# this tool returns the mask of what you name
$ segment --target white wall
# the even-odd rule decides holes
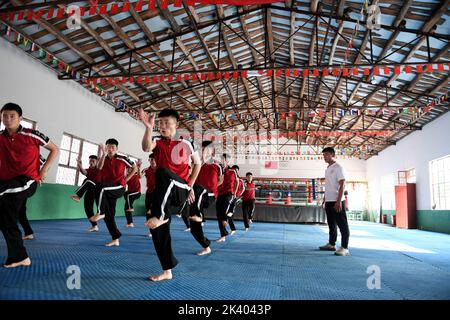
[[[429,161],[450,154],[450,113],[447,113],[427,125],[420,131],[416,131],[398,142],[397,145],[389,147],[378,155],[373,157],[367,161],[367,178],[369,185],[369,193],[371,200],[371,209],[375,209],[379,208],[381,188],[381,177],[390,174],[396,174],[400,171],[412,168],[416,168],[416,186],[417,210],[431,210],[430,191]]]
[[[147,156],[142,152],[140,144],[144,129],[139,123],[125,114],[115,112],[113,107],[103,102],[99,96],[91,93],[73,81],[61,81],[57,79],[57,74],[52,71],[5,40],[0,38],[0,107],[9,101],[19,104],[24,112],[24,117],[36,121],[38,129],[50,137],[58,146],[61,142],[63,131],[94,142],[103,143],[109,138],[113,137],[119,140],[119,151],[141,158],[145,160]],[[55,164],[48,173],[47,182],[54,183],[56,179],[57,165]],[[148,164],[144,161],[144,165]]]

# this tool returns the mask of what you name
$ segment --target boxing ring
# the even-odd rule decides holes
[[[318,206],[291,205],[277,204],[268,204],[260,202],[256,202],[253,221],[264,222],[295,223],[326,223],[326,215],[325,211],[322,207]],[[215,204],[212,207],[207,209],[205,213],[205,218],[210,219],[216,219],[216,215]],[[242,220],[242,207],[239,203],[233,217],[236,220]]]

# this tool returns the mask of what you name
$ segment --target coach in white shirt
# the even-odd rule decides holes
[[[335,255],[341,256],[345,256],[349,255],[348,245],[350,233],[347,220],[343,195],[344,190],[345,177],[343,167],[334,160],[335,152],[333,148],[327,147],[322,152],[325,161],[328,165],[325,174],[325,190],[324,203],[327,217],[327,221],[329,228],[329,242],[325,245],[320,247],[320,250],[335,251]],[[337,229],[337,225],[341,233],[341,247],[336,251]]]

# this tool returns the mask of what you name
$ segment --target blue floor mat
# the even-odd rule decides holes
[[[92,299],[113,300],[117,299],[148,300],[334,300],[356,300],[450,299],[450,235],[416,230],[402,230],[382,225],[364,222],[351,222],[350,257],[335,257],[332,252],[320,252],[317,247],[327,242],[327,227],[322,225],[307,225],[260,223],[253,223],[249,231],[244,233],[242,222],[236,222],[238,231],[223,243],[212,243],[212,254],[200,257],[195,255],[201,248],[186,229],[181,219],[173,218],[171,229],[173,249],[180,264],[173,270],[174,280],[156,283],[146,280],[149,275],[159,273],[161,269],[142,217],[135,217],[135,228],[125,229],[125,218],[119,217],[117,223],[123,234],[120,247],[108,248],[103,245],[111,240],[104,224],[100,223],[100,233],[87,233],[89,224],[84,220],[31,221],[37,238],[25,243],[33,264],[28,268],[0,269],[0,300],[77,300]],[[81,273],[81,288],[72,290],[67,288],[67,268],[72,265],[79,266]],[[366,270],[371,266],[379,267],[381,274],[380,289],[369,289],[366,284],[370,275]],[[204,228],[206,236],[214,241],[219,237],[217,222],[209,219]],[[0,261],[6,260],[6,248],[3,236],[0,236]]]

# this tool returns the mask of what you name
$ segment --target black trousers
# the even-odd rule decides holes
[[[207,208],[214,203],[215,199],[214,193],[209,192],[209,191],[201,186],[194,184],[195,201],[190,207],[189,216],[196,216],[204,219],[204,214],[203,210]],[[203,248],[207,248],[210,244],[210,240],[204,236],[202,222],[198,222],[191,220],[190,223],[191,233],[197,241]]]
[[[96,201],[98,209],[98,213],[105,214],[105,223],[111,236],[113,240],[119,239],[121,236],[121,234],[117,227],[115,220],[116,206],[117,199],[124,195],[124,186],[110,183],[98,183],[96,186]]]
[[[249,220],[252,220],[253,218],[253,214],[255,207],[255,200],[254,199],[252,200],[243,201],[242,203],[242,207],[243,219],[245,228],[249,228]]]
[[[21,261],[29,257],[23,244],[22,235],[17,223],[19,218],[19,214],[24,204],[24,201],[35,193],[37,188],[37,182],[25,176],[19,176],[9,180],[0,181],[0,229],[5,239],[7,245],[8,255],[5,265]]]
[[[225,227],[224,223],[228,221],[229,225],[230,223],[230,227],[233,230],[232,226],[234,226],[233,220],[231,218],[231,224],[229,218],[227,215],[233,199],[233,195],[230,193],[226,194],[217,196],[216,209],[216,213],[221,237],[227,236],[228,232]]]
[[[84,207],[85,213],[88,219],[90,219],[94,214],[94,205],[96,196],[95,191],[96,193],[96,183],[91,180],[87,179],[85,179],[82,184],[75,192],[76,195],[80,198],[84,196]],[[92,226],[96,226],[98,224],[95,222],[90,222]]]
[[[332,246],[336,244],[337,236],[337,228],[338,226],[341,233],[341,246],[347,249],[348,247],[350,233],[346,214],[344,201],[342,201],[342,208],[340,212],[337,212],[334,207],[335,202],[325,202],[325,208],[327,217],[327,221],[329,228],[329,242]]]
[[[185,181],[166,168],[157,168],[155,179],[156,181],[156,187],[154,191],[153,198],[152,209],[150,217],[155,217],[161,220],[169,219],[168,222],[155,229],[151,229],[152,238],[156,252],[163,270],[166,270],[174,268],[178,262],[173,253],[171,243],[170,228],[171,218],[171,214],[180,212],[182,205],[186,202],[190,188]]]
[[[189,229],[190,228],[190,224],[189,215],[190,206],[187,201],[186,200],[182,207],[180,211],[181,215],[181,217],[186,227],[187,228]]]
[[[229,208],[227,214],[232,212],[232,216],[231,217],[227,215],[227,220],[231,230],[234,231],[236,230],[236,227],[235,227],[233,218],[235,211],[237,205],[241,199],[236,197],[233,197]]]
[[[124,209],[127,222],[127,224],[129,224],[133,223],[132,212],[131,212],[127,210],[133,209],[133,202],[140,198],[141,194],[140,192],[128,192],[128,191],[124,193],[125,203]]]
[[[153,192],[147,192],[145,196],[145,200],[146,214],[146,220],[147,220],[151,217],[151,213],[150,215],[149,211],[151,212],[152,205],[153,201]]]
[[[22,227],[24,235],[26,236],[31,235],[34,233],[29,221],[27,217],[27,206],[26,208],[27,199],[25,199],[19,213],[19,222]]]

